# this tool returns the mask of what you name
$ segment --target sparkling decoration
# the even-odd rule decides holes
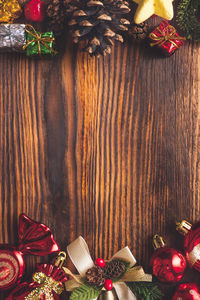
[[[26,42],[25,29],[25,25],[23,24],[0,24],[0,51],[7,52],[18,51],[16,52],[22,51],[22,49]]]
[[[32,0],[26,4],[24,9],[24,13],[26,18],[28,21],[43,22],[45,18],[46,7],[46,3],[44,1],[38,0]]]
[[[153,273],[157,278],[159,281],[164,282],[168,282],[175,283],[179,281],[183,276],[183,274],[186,268],[186,261],[184,257],[181,252],[176,250],[172,248],[169,248],[165,246],[165,242],[163,240],[159,235],[155,235],[153,239],[153,243],[155,250],[154,254],[151,258],[150,263],[152,267],[153,271]]]
[[[156,15],[168,20],[170,20],[172,19],[174,14],[173,9],[173,3],[172,5],[173,0],[132,0],[138,4],[138,7],[135,14],[134,19],[135,23],[138,24],[142,23],[143,22],[155,14]]]
[[[0,23],[5,23],[12,22],[16,19],[20,17],[22,13],[22,10],[20,6],[18,1],[16,0],[0,0]]]
[[[18,248],[5,244],[0,244],[0,291],[6,289],[11,288],[20,281],[24,273],[25,266],[24,257],[23,259],[24,254],[31,254],[43,256],[52,253],[59,251],[59,247],[54,240],[50,229],[43,224],[41,224],[32,220],[22,213],[19,218],[19,226],[18,230],[19,242]]]
[[[101,258],[97,258],[95,261],[95,265],[96,265],[102,268],[105,267],[105,260]]]
[[[193,283],[183,283],[185,284],[181,284],[177,289],[172,299],[173,300],[200,300],[200,298],[199,289],[197,285]]]
[[[60,252],[56,260],[54,265],[48,264],[41,264],[37,265],[36,269],[36,273],[34,273],[32,282],[19,284],[11,293],[5,300],[42,300],[40,299],[47,300],[58,300],[60,295],[64,289],[63,284],[68,278],[64,271],[61,268],[66,258],[66,252]]]
[[[177,229],[179,232],[185,236],[184,243],[184,247],[186,255],[186,258],[190,265],[190,266],[194,268],[200,272],[200,222],[197,223],[193,225],[188,222],[184,220],[182,222],[178,223],[177,224]]]

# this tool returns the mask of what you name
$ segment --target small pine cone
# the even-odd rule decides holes
[[[109,262],[107,262],[104,268],[104,274],[105,278],[107,278],[111,279],[120,277],[126,270],[126,268],[123,262],[119,260],[115,259],[114,259]]]
[[[92,285],[98,286],[102,286],[105,282],[104,272],[103,272],[102,268],[101,268],[97,266],[92,267],[94,268],[89,269],[86,273],[86,277],[87,283],[91,284]]]
[[[122,16],[126,15],[130,10],[128,1],[120,0],[70,0],[66,11],[69,15],[70,19],[69,25],[71,29],[73,39],[75,43],[79,43],[85,41],[87,45],[85,49],[91,56],[100,54],[104,55],[111,52],[111,47],[114,40],[118,41],[123,42],[123,38],[122,33],[128,30],[129,21]]]
[[[48,23],[50,31],[51,29],[57,35],[61,34],[64,28],[65,22],[65,2],[62,0],[49,0],[47,6],[46,12],[48,19]]]
[[[142,40],[146,38],[148,34],[149,26],[147,23],[143,22],[144,23],[136,24],[134,23],[130,25],[129,32],[128,30],[128,35],[135,40]]]

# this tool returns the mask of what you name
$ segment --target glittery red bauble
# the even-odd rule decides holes
[[[198,286],[196,284],[192,283],[184,283],[186,284],[181,284],[177,289],[172,299],[173,300],[200,300],[200,296]]]
[[[105,267],[105,260],[101,258],[97,258],[95,261],[95,265],[99,266],[101,268]]]
[[[113,286],[113,284],[111,280],[110,279],[106,279],[104,284],[104,288],[108,291],[112,290]]]
[[[27,20],[30,21],[39,22],[43,22],[43,21],[45,17],[46,5],[44,1],[36,0],[32,0],[26,4],[24,9],[24,13]]]
[[[199,222],[195,224],[194,224],[189,232],[185,235],[184,245],[186,256],[187,261],[188,259],[189,264],[200,272],[200,222]]]
[[[161,247],[155,251],[151,259],[150,263],[152,267],[153,271],[153,273],[157,278],[159,281],[164,282],[169,282],[174,283],[179,281],[183,276],[186,266],[186,261],[183,255],[178,251],[174,249],[165,247]]]

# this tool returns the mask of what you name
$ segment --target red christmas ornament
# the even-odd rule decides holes
[[[18,248],[5,244],[0,244],[0,291],[6,289],[10,288],[20,281],[23,275],[25,266],[23,255],[28,254],[43,256],[52,253],[59,251],[59,247],[53,238],[53,236],[49,228],[43,224],[34,221],[29,218],[24,214],[21,214],[19,218],[19,229],[18,227],[19,244]]]
[[[153,239],[153,243],[155,250],[155,251],[151,258],[150,263],[152,267],[153,271],[153,273],[157,278],[159,281],[163,282],[167,282],[174,283],[179,281],[183,276],[186,266],[186,261],[183,255],[178,251],[172,248],[170,248],[166,247],[165,243],[163,239],[163,238],[158,235],[155,235]]]
[[[96,265],[102,268],[105,267],[105,260],[101,258],[97,258],[95,261],[95,265]]]
[[[106,279],[104,284],[104,288],[108,291],[112,290],[113,286],[113,284],[111,280],[110,279]]]
[[[200,296],[198,286],[196,284],[192,283],[183,283],[185,284],[181,284],[177,289],[172,299],[173,300],[200,300]]]
[[[54,265],[50,264],[41,264],[37,265],[36,269],[36,273],[34,273],[32,282],[19,284],[11,293],[5,300],[33,300],[37,299],[48,300],[59,300],[59,295],[63,292],[64,288],[63,289],[63,284],[68,278],[65,272],[61,268],[66,258],[66,252],[59,252],[58,256]]]
[[[45,17],[46,7],[46,3],[44,1],[36,0],[32,0],[26,4],[24,8],[24,13],[27,20],[30,21],[39,22],[43,22]]]
[[[193,225],[188,222],[184,220],[180,223],[177,223],[177,228],[176,228],[179,232],[185,236],[184,243],[184,247],[186,255],[186,258],[189,263],[190,266],[193,267],[200,272],[200,222],[197,223]]]

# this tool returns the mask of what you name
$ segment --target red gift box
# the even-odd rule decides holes
[[[175,28],[172,26],[166,21],[162,21],[158,27],[151,33],[149,34],[150,42],[151,40],[150,46],[156,46],[160,48],[166,56],[170,56],[171,55],[185,43],[185,38],[180,36],[177,32]]]

